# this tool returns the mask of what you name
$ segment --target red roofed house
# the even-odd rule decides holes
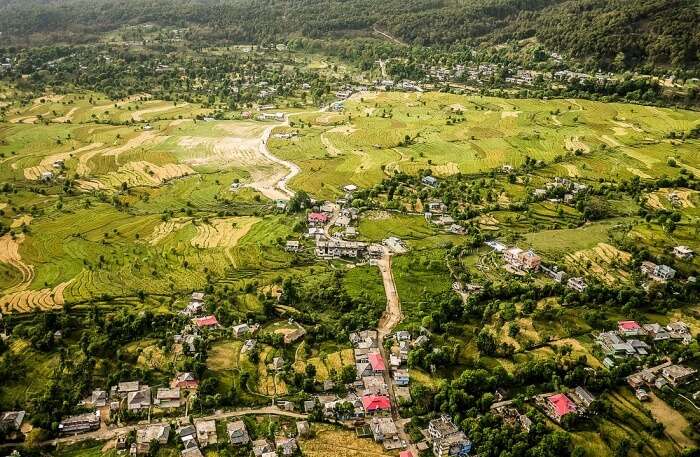
[[[183,372],[185,373],[180,373],[172,380],[170,384],[171,388],[179,388],[182,390],[193,390],[197,389],[198,385],[198,381],[193,373],[189,372]]]
[[[564,394],[558,394],[547,398],[546,404],[550,414],[552,418],[558,422],[567,414],[576,412],[576,405]]]
[[[374,413],[380,411],[389,411],[391,408],[391,404],[389,398],[385,396],[373,395],[366,395],[361,398],[366,414]]]
[[[623,335],[628,336],[637,336],[643,333],[640,325],[635,321],[618,321],[618,329]]]
[[[404,451],[400,452],[399,457],[414,457],[411,451],[405,450],[407,451]]]
[[[369,353],[368,356],[368,360],[372,368],[375,373],[380,373],[386,370],[384,361],[380,353]]]
[[[203,317],[199,318],[193,318],[193,322],[197,327],[202,328],[209,328],[218,327],[219,325],[217,318],[213,315]]]
[[[327,222],[328,221],[328,217],[326,214],[317,212],[313,212],[308,215],[308,222],[312,223],[313,224],[323,224]]]

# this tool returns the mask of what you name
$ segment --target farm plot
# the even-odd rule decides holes
[[[312,357],[306,360],[298,360],[292,365],[296,372],[304,373],[307,364],[313,365],[316,369],[316,379],[323,381],[330,379],[331,372],[339,373],[342,367],[355,364],[354,354],[352,349],[345,349],[328,354]]]
[[[358,438],[353,431],[339,429],[324,425],[319,425],[315,432],[315,436],[311,439],[300,440],[300,446],[305,456],[314,457],[389,457],[393,454],[385,453],[382,446],[371,439],[366,439]]]
[[[195,236],[191,241],[192,246],[202,248],[229,247],[235,246],[241,238],[245,236],[250,230],[261,219],[254,217],[235,217],[231,218],[225,218],[215,219],[207,223],[203,223],[196,227],[197,231]]]
[[[596,247],[590,249],[582,250],[566,255],[564,261],[572,270],[580,273],[593,275],[602,281],[608,284],[612,284],[629,280],[629,273],[622,268],[631,262],[631,255],[612,246],[606,243],[598,243]]]

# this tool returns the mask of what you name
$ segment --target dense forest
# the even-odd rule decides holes
[[[584,63],[590,68],[613,69],[638,68],[644,65],[677,68],[698,68],[700,52],[700,10],[696,0],[389,0],[381,2],[369,0],[266,0],[127,0],[116,3],[106,0],[0,0],[0,35],[5,43],[20,46],[61,42],[76,43],[93,41],[100,34],[128,25],[151,23],[188,29],[192,38],[234,43],[280,42],[295,37],[322,38],[330,36],[352,36],[384,33],[396,41],[408,44],[449,48],[454,51],[467,47],[498,45],[509,41],[535,38],[550,51],[560,52]]]

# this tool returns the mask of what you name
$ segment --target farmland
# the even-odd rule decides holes
[[[291,182],[294,187],[325,196],[337,195],[337,188],[348,182],[365,187],[377,184],[385,173],[399,171],[414,173],[421,169],[431,169],[435,175],[442,176],[458,173],[480,173],[495,169],[503,165],[521,166],[526,157],[547,162],[558,160],[552,171],[568,177],[622,179],[634,176],[647,177],[674,174],[678,171],[667,165],[669,157],[697,171],[698,164],[693,143],[667,139],[668,132],[689,130],[694,124],[697,116],[687,111],[580,100],[526,100],[430,93],[418,94],[389,92],[355,94],[342,113],[311,113],[297,117],[304,125],[297,140],[271,140],[270,146],[280,156],[297,162],[305,172]]]
[[[605,368],[594,334],[630,317],[668,324],[672,317],[697,325],[697,303],[689,303],[677,288],[672,299],[660,303],[652,296],[626,298],[645,286],[637,268],[642,256],[674,264],[683,280],[697,272],[698,259],[673,260],[668,253],[679,243],[698,251],[697,140],[670,136],[697,126],[698,114],[685,110],[574,99],[539,100],[430,92],[357,92],[337,112],[290,98],[282,116],[260,109],[269,120],[197,101],[163,101],[144,93],[114,100],[88,91],[13,101],[0,124],[0,220],[7,229],[0,239],[0,310],[16,328],[9,347],[19,369],[0,391],[0,405],[27,404],[45,388],[75,368],[62,365],[64,355],[90,353],[97,361],[89,376],[91,386],[139,377],[157,386],[166,385],[175,373],[192,371],[205,382],[190,401],[195,414],[288,401],[297,407],[316,394],[344,392],[338,381],[356,366],[347,333],[378,325],[387,302],[385,278],[371,260],[348,258],[317,260],[306,214],[328,199],[358,211],[348,220],[358,242],[380,244],[395,236],[405,245],[391,260],[391,274],[399,299],[402,318],[395,328],[428,337],[427,349],[412,348],[407,358],[414,401],[398,407],[403,415],[419,411],[419,422],[435,417],[437,403],[447,411],[459,397],[446,394],[474,372],[485,372],[509,385],[511,392],[542,426],[544,435],[561,431],[583,455],[615,455],[626,438],[639,441],[631,455],[668,455],[695,444],[692,410],[679,409],[666,397],[642,405],[625,387],[622,375]],[[575,385],[583,379],[595,385],[604,406],[600,415],[569,427],[547,419],[526,396]],[[516,275],[503,267],[503,257],[482,243],[490,238],[536,251],[545,263],[587,280],[599,296],[576,295],[541,272]],[[380,445],[344,429],[314,424],[314,435],[298,441],[306,455],[389,455]],[[196,345],[184,339],[193,326],[189,309],[192,291],[207,291],[200,312],[219,319],[216,329],[202,329]],[[535,189],[550,189],[562,179],[583,183],[591,191],[578,204],[553,195],[535,199]],[[467,399],[452,415],[476,430],[471,413],[488,416],[492,387],[480,400]],[[553,374],[536,382],[520,380],[521,371],[546,364]],[[296,210],[286,187],[311,199]],[[87,444],[64,454],[97,453],[104,448]],[[131,330],[115,330],[114,320],[141,322]],[[61,316],[66,336],[56,337],[54,316]],[[250,334],[233,336],[232,326],[251,325]],[[118,350],[102,339],[87,345],[110,331]],[[340,234],[345,230],[331,222],[322,229]],[[589,218],[592,198],[603,209]],[[288,240],[299,241],[299,250],[285,248]],[[468,292],[454,288],[468,283],[478,288]],[[437,214],[424,214],[439,202]],[[420,180],[431,174],[435,185]],[[453,222],[436,223],[443,215]]]

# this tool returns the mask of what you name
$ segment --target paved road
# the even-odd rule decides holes
[[[120,427],[103,427],[99,430],[93,432],[70,436],[63,437],[47,441],[41,443],[41,445],[53,445],[64,444],[69,445],[88,440],[105,441],[116,438],[119,435],[135,430],[145,428],[151,425],[168,425],[173,418],[168,418],[168,420],[156,422],[149,424],[124,426]],[[195,418],[197,420],[220,420],[235,417],[249,415],[271,415],[282,416],[297,419],[307,419],[309,415],[282,410],[276,407],[269,406],[262,408],[244,408],[231,411],[219,411],[212,415]],[[0,447],[14,447],[23,443],[17,444],[8,444],[0,445]]]

